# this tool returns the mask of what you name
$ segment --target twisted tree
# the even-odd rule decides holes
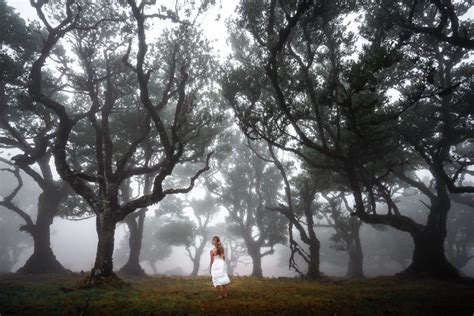
[[[399,33],[379,14],[385,10],[376,4],[363,9],[354,1],[315,1],[303,0],[290,3],[270,0],[258,2],[242,2],[239,8],[239,16],[231,27],[234,57],[223,83],[225,96],[233,108],[241,128],[249,139],[263,139],[273,146],[293,153],[314,169],[336,174],[345,191],[351,192],[354,201],[353,214],[366,223],[387,225],[410,233],[416,244],[412,264],[406,272],[439,276],[458,276],[457,272],[446,259],[442,246],[445,236],[446,215],[449,208],[448,189],[452,192],[469,192],[471,188],[459,182],[459,175],[469,173],[471,160],[466,158],[465,150],[472,133],[468,111],[471,84],[460,67],[460,80],[433,85],[434,69],[425,66],[439,64],[446,72],[442,62],[428,52],[423,43],[433,38],[421,35],[408,44],[399,40]],[[437,192],[431,192],[430,216],[425,226],[400,212],[389,189],[402,170],[410,172],[428,167],[433,175]],[[464,58],[461,49],[446,44],[447,48],[437,51],[452,67]],[[359,30],[365,42],[355,41],[355,35],[346,28],[350,14],[365,14]],[[421,120],[414,124],[409,115],[416,112],[420,104],[434,105],[425,116],[416,116]],[[450,50],[459,51],[457,60],[453,65]],[[395,101],[390,92],[397,91],[400,97]],[[431,51],[438,49],[438,44],[431,43]],[[412,186],[417,187],[416,181],[410,181]],[[411,177],[404,177],[402,181],[409,181]],[[438,98],[445,98],[441,105]],[[378,202],[381,198],[385,207]]]
[[[31,235],[33,239],[34,249],[33,253],[19,272],[26,273],[61,273],[67,270],[58,262],[51,248],[50,241],[50,227],[54,218],[60,211],[60,203],[69,195],[67,183],[54,178],[51,166],[51,141],[56,131],[57,122],[52,113],[48,109],[35,107],[26,93],[27,70],[40,50],[40,38],[33,27],[28,25],[2,0],[0,4],[1,26],[4,31],[0,36],[1,47],[0,58],[0,146],[2,153],[1,161],[10,166],[2,171],[12,174],[17,182],[16,188],[6,196],[0,204],[20,217],[24,223],[19,229]],[[23,180],[28,181],[33,180],[41,191],[35,208],[36,212],[36,219],[24,209],[16,199],[16,195],[22,190]],[[57,85],[46,76],[43,83],[45,93],[51,96],[57,96]]]
[[[197,223],[194,235],[193,242],[186,249],[187,254],[193,264],[193,269],[191,273],[192,276],[197,276],[199,272],[201,258],[205,248],[210,242],[211,237],[210,234],[210,224],[218,210],[218,203],[216,199],[212,197],[208,190],[204,198],[204,199],[191,199],[188,206],[192,208],[192,213]]]
[[[273,163],[280,173],[284,183],[285,203],[279,203],[278,207],[266,207],[272,210],[278,212],[287,218],[289,222],[288,229],[289,242],[291,252],[289,260],[289,268],[293,269],[301,275],[313,279],[322,277],[320,270],[320,242],[315,232],[315,217],[319,207],[315,204],[316,194],[321,188],[315,183],[315,179],[301,176],[290,179],[288,173],[289,166],[287,166],[281,161],[272,145],[268,143],[268,150],[269,158],[264,157],[260,154],[260,158],[269,162]],[[299,255],[304,260],[308,267],[305,273],[300,270],[295,259],[295,255]],[[302,242],[306,245],[308,251],[298,243],[294,237],[293,228],[297,228],[296,229]]]
[[[208,105],[214,101],[209,86],[214,69],[209,46],[200,36],[195,23],[197,17],[185,16],[189,8],[177,6],[172,10],[155,6],[147,1],[137,2],[130,0],[126,4],[116,3],[113,11],[108,1],[94,3],[70,0],[53,4],[32,0],[31,2],[47,32],[41,52],[31,67],[28,91],[38,107],[47,109],[55,114],[59,122],[52,152],[58,174],[85,200],[96,216],[98,239],[96,259],[86,285],[94,285],[114,277],[112,257],[116,224],[131,213],[159,202],[167,195],[190,192],[200,175],[207,170],[211,155],[208,150],[214,136],[215,112],[209,110]],[[123,183],[132,178],[153,173],[151,192],[142,192],[130,201],[122,201],[119,194]],[[42,82],[44,67],[55,68],[70,97],[64,101],[45,94]],[[86,130],[93,135],[86,146],[91,150],[86,163],[72,166],[68,149],[75,136]],[[188,186],[175,188],[170,179],[176,166],[191,163],[199,168],[191,178]],[[172,21],[171,26],[166,26],[154,45],[146,43],[152,19]],[[152,144],[151,157],[144,157],[144,147],[147,142]],[[200,6],[199,15],[208,8],[205,4]],[[45,7],[49,8],[51,19],[44,12]],[[55,63],[45,66],[48,57]],[[65,51],[60,49],[59,42],[64,43]],[[153,58],[146,53],[153,49]]]
[[[439,41],[448,43],[452,45],[470,49],[474,49],[474,41],[472,24],[460,18],[472,7],[471,1],[432,0],[424,1],[410,0],[403,0],[401,1],[381,1],[380,5],[385,14],[386,23],[393,23],[403,30],[402,35],[403,39],[407,39],[413,34],[421,34],[430,36]],[[427,15],[433,23],[425,24]]]

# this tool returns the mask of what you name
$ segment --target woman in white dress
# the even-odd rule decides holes
[[[212,239],[212,243],[213,247],[210,253],[210,267],[213,285],[218,291],[218,298],[224,298],[228,297],[227,286],[230,282],[229,278],[227,274],[227,270],[225,260],[224,249],[222,245],[218,236],[214,236]]]

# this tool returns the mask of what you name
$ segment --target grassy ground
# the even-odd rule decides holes
[[[230,287],[230,297],[222,300],[215,297],[209,277],[154,277],[126,280],[132,285],[128,288],[116,289],[76,289],[75,285],[81,277],[80,275],[57,276],[40,276],[30,277],[15,275],[0,275],[0,315],[148,315],[177,314],[209,314],[213,315],[232,314],[277,314],[356,315],[474,315],[474,284],[443,281],[382,278],[351,280],[331,280],[314,282],[291,279],[259,279],[244,277],[233,278]]]

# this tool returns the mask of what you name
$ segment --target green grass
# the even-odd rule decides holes
[[[222,300],[216,298],[209,277],[153,277],[127,280],[132,286],[118,289],[77,289],[75,286],[82,276],[78,275],[58,276],[47,275],[30,277],[18,275],[0,275],[0,315],[127,315],[206,314],[216,315],[229,314],[279,314],[354,315],[474,315],[474,283],[457,283],[445,281],[422,279],[400,279],[391,277],[351,280],[306,281],[293,279],[260,279],[244,277],[233,278],[230,287],[230,298]]]

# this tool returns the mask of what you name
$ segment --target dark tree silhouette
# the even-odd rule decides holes
[[[287,205],[280,203],[278,207],[269,207],[269,209],[280,213],[286,217],[289,222],[288,231],[290,248],[291,252],[289,260],[289,268],[293,269],[301,275],[314,279],[322,277],[320,270],[320,242],[315,232],[315,216],[318,210],[315,202],[316,194],[320,188],[315,182],[313,178],[309,178],[302,176],[290,180],[288,175],[287,168],[280,159],[271,144],[268,144],[269,159],[261,156],[259,158],[272,162],[279,171],[283,179],[286,203]],[[305,274],[298,267],[295,257],[297,253],[306,263],[308,268]],[[295,240],[293,230],[295,227],[302,242],[307,246],[308,251],[301,247],[299,243]]]
[[[277,155],[274,148],[269,144],[270,161],[274,163],[282,175],[285,186],[286,205],[282,204],[272,209],[281,213],[287,217],[290,223],[289,227],[290,245],[291,252],[289,261],[290,267],[300,274],[310,278],[318,278],[323,276],[319,269],[321,244],[315,232],[318,227],[335,229],[335,233],[331,239],[335,242],[335,249],[347,251],[349,256],[347,277],[358,277],[363,276],[363,256],[359,233],[361,221],[349,215],[353,210],[349,208],[350,212],[343,212],[341,205],[344,200],[345,208],[349,207],[346,199],[342,192],[335,197],[326,195],[324,191],[329,192],[332,186],[330,173],[324,174],[310,169],[302,171],[303,175],[298,175],[289,180],[287,169]],[[309,267],[305,274],[297,267],[296,254],[300,255]],[[302,248],[293,236],[293,226],[297,229],[299,237],[309,250]],[[317,201],[321,194],[328,201],[325,205]],[[311,173],[318,176],[310,177]]]
[[[440,41],[468,49],[474,49],[474,42],[472,24],[459,18],[466,13],[468,9],[472,7],[471,1],[431,0],[427,1],[407,0],[401,1],[381,1],[379,5],[381,10],[385,13],[386,24],[392,22],[404,30],[402,37],[403,40],[408,40],[411,33],[428,35]],[[427,15],[432,22],[425,24]]]
[[[460,269],[466,266],[470,261],[474,259],[474,233],[472,229],[474,222],[474,213],[472,209],[474,205],[474,200],[469,197],[456,194],[452,196],[452,210],[448,219],[448,232],[446,240],[446,246],[448,259],[456,268]]]
[[[2,0],[0,4],[0,11],[2,15],[0,26],[3,30],[0,36],[0,42],[12,50],[1,50],[0,57],[0,146],[7,153],[14,153],[14,157],[7,161],[2,159],[6,164],[14,164],[9,170],[17,178],[17,187],[0,204],[21,217],[24,222],[20,229],[30,234],[34,242],[34,252],[19,272],[26,273],[59,273],[66,272],[65,268],[58,262],[50,246],[50,227],[54,218],[59,212],[61,200],[68,194],[68,187],[64,182],[54,179],[50,161],[51,155],[50,144],[55,131],[56,122],[52,114],[46,109],[36,109],[26,93],[27,69],[40,49],[41,41],[33,27],[29,26]],[[36,209],[36,220],[18,205],[18,201],[14,201],[15,196],[21,189],[23,182],[22,177],[28,177],[34,181],[41,190]],[[44,82],[45,92],[52,96],[56,94],[56,86],[46,77]]]
[[[46,189],[41,192],[38,199],[37,216],[35,223],[30,214],[21,207],[16,200],[18,194],[23,187],[23,180],[20,169],[17,165],[12,165],[8,160],[0,159],[5,164],[10,167],[0,169],[6,179],[9,177],[4,175],[9,172],[15,180],[16,184],[11,192],[10,192],[0,201],[0,205],[18,215],[25,223],[20,226],[20,230],[26,232],[32,236],[34,248],[33,253],[22,268],[17,271],[21,273],[63,273],[67,271],[57,260],[51,248],[50,241],[50,227],[54,218],[58,213],[58,209],[62,196],[67,192],[63,191],[58,191],[55,185],[55,181],[50,178],[52,188],[45,187]],[[31,171],[41,179],[39,174],[32,170]],[[49,166],[47,166],[45,170],[49,170]]]
[[[233,25],[232,38],[235,54],[224,82],[224,94],[234,110],[241,128],[250,139],[263,139],[275,147],[294,153],[314,169],[334,172],[352,195],[355,203],[353,214],[365,222],[372,224],[385,224],[410,233],[416,244],[412,264],[406,272],[442,276],[458,276],[457,272],[446,260],[442,246],[445,236],[446,215],[449,208],[449,198],[445,199],[448,187],[451,192],[469,192],[471,188],[458,182],[460,174],[466,173],[471,160],[454,158],[461,150],[454,154],[447,149],[454,146],[462,148],[473,130],[467,127],[468,81],[461,79],[431,88],[427,68],[432,75],[435,70],[429,64],[457,63],[449,57],[451,50],[462,52],[461,48],[448,47],[437,53],[446,58],[444,62],[431,55],[423,44],[431,37],[421,38],[409,48],[397,42],[398,34],[387,29],[381,16],[372,16],[372,10],[360,31],[367,41],[355,60],[351,56],[355,47],[354,38],[341,21],[342,16],[360,9],[352,2],[303,1],[292,3],[269,1],[261,3],[245,2],[239,6],[239,16]],[[430,193],[432,198],[430,209],[433,215],[428,218],[428,223],[423,225],[400,213],[389,189],[400,170],[416,170],[428,167],[436,181],[436,194]],[[415,123],[408,117],[427,99],[444,98],[443,105],[431,110],[442,118],[455,107],[455,113],[451,119],[433,120],[433,125],[418,113],[416,118],[426,121]],[[391,102],[387,94],[390,87],[401,92],[403,97],[397,102]],[[386,214],[379,213],[380,205],[376,201],[381,198],[385,201]],[[427,146],[419,145],[412,150],[416,142],[430,140],[434,142]],[[414,83],[408,90],[404,85],[404,79]],[[455,89],[458,101],[450,100]],[[430,157],[431,145],[436,157]],[[452,124],[456,115],[459,125]],[[438,44],[430,43],[433,51]],[[454,167],[449,167],[449,161],[454,161]],[[405,131],[408,137],[400,139]],[[431,133],[429,139],[422,133]],[[436,139],[437,135],[442,135],[442,140]],[[410,185],[416,186],[417,182],[411,181]],[[423,56],[424,60],[420,60],[415,56]]]
[[[468,100],[472,96],[472,73],[462,64],[467,52],[463,49],[446,44],[440,43],[428,36],[421,36],[416,43],[407,47],[413,53],[417,53],[420,57],[429,60],[425,66],[424,79],[422,85],[424,97],[417,100],[412,107],[402,114],[398,130],[404,141],[408,146],[407,152],[411,151],[421,159],[421,164],[431,173],[432,181],[428,184],[404,173],[405,168],[394,169],[394,173],[403,181],[417,189],[429,199],[428,207],[430,211],[426,224],[418,229],[411,232],[415,242],[414,261],[406,272],[425,272],[437,275],[457,275],[457,271],[445,257],[444,245],[447,234],[446,221],[451,205],[451,200],[449,192],[470,192],[470,187],[463,180],[465,174],[472,164],[465,149],[471,147],[470,140],[474,135],[469,119],[473,102]],[[420,89],[419,84],[407,87],[408,94]],[[426,23],[433,23],[430,19]]]
[[[159,202],[167,195],[189,192],[200,175],[208,169],[210,154],[206,152],[213,137],[212,128],[215,114],[207,109],[207,104],[213,101],[207,86],[213,72],[213,64],[206,41],[202,39],[192,22],[194,17],[185,20],[174,21],[154,46],[146,43],[147,26],[150,19],[165,19],[173,16],[149,15],[146,11],[153,5],[145,1],[138,4],[132,0],[117,5],[116,11],[101,3],[83,3],[70,0],[64,4],[48,4],[50,10],[54,10],[56,21],[48,21],[43,9],[46,5],[44,1],[31,1],[47,31],[41,52],[30,69],[29,94],[40,107],[52,111],[59,120],[58,132],[54,136],[54,146],[52,152],[58,174],[83,198],[96,215],[98,242],[96,259],[86,286],[95,285],[114,276],[112,258],[115,228],[117,223],[133,212]],[[46,59],[54,54],[60,63],[57,67],[74,97],[67,100],[58,100],[46,94],[41,83]],[[73,169],[67,154],[68,144],[84,127],[92,132],[90,164],[85,168]],[[143,193],[128,202],[120,201],[119,194],[122,184],[128,179],[155,173],[151,193]],[[180,188],[164,187],[176,166],[181,164],[196,164],[200,169],[191,177],[189,186]],[[144,143],[152,142],[152,155],[148,166],[143,155]],[[60,54],[59,41],[68,42],[72,47],[72,54]],[[80,72],[72,71],[67,65],[76,60],[81,68]],[[112,35],[118,29],[123,31],[120,40]],[[151,48],[156,51],[154,60],[146,54]],[[131,14],[133,23],[124,16]],[[127,135],[120,139],[121,132]],[[205,5],[198,13],[205,11]]]

